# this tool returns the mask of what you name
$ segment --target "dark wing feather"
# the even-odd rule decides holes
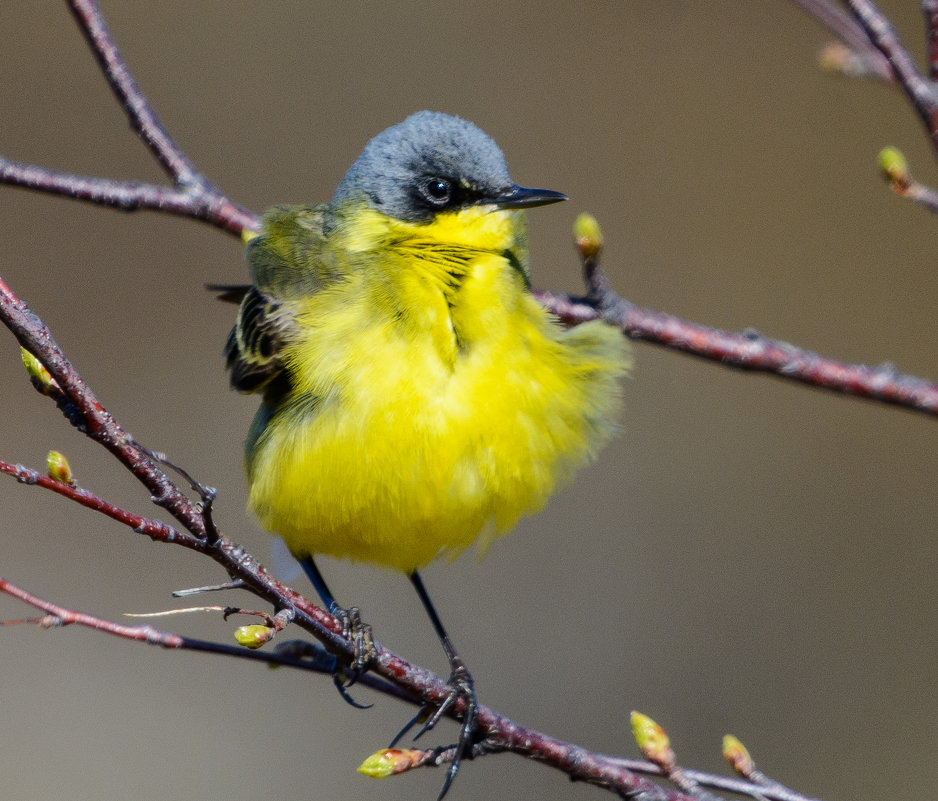
[[[245,294],[240,306],[236,323],[229,336],[224,350],[227,367],[230,371],[231,386],[241,392],[250,393],[263,389],[282,372],[282,364],[280,358],[282,341],[291,331],[291,316],[283,313],[281,304],[265,295],[255,287],[250,287]]]
[[[331,278],[321,260],[327,206],[319,205],[276,206],[265,214],[261,234],[248,244],[247,257],[254,286],[216,285],[210,287],[224,301],[240,303],[237,320],[225,346],[225,355],[232,387],[246,393],[260,391],[277,395],[290,385],[281,360],[282,345],[293,336],[295,323],[293,312],[296,308],[297,299],[317,291]]]
[[[205,285],[205,289],[216,294],[218,300],[229,303],[240,304],[243,299],[251,288],[251,284],[215,284],[211,283]]]

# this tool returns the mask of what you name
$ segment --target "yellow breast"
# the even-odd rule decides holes
[[[294,390],[276,411],[256,443],[250,462],[250,505],[265,527],[282,535],[293,553],[346,557],[412,572],[441,554],[457,554],[477,539],[485,548],[497,534],[507,533],[521,515],[538,511],[557,484],[591,456],[610,434],[619,396],[616,378],[628,366],[621,333],[599,322],[565,330],[554,323],[530,295],[518,259],[507,252],[514,243],[515,219],[511,213],[471,209],[439,217],[433,224],[415,226],[365,211],[334,233],[333,256],[343,262],[346,279],[305,299],[297,312],[302,334],[284,354]]]

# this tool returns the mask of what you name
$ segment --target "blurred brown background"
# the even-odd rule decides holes
[[[103,3],[116,39],[146,94],[189,155],[235,199],[258,211],[275,202],[325,200],[369,137],[421,107],[455,112],[478,123],[502,145],[518,182],[564,190],[572,201],[531,214],[536,284],[571,291],[581,286],[568,230],[577,211],[590,209],[605,225],[608,275],[635,302],[730,330],[750,327],[844,360],[895,363],[905,371],[935,378],[937,278],[932,252],[938,220],[892,195],[877,176],[875,155],[886,143],[903,147],[923,181],[936,183],[925,136],[897,90],[870,80],[851,81],[820,72],[814,59],[827,34],[788,2],[645,2],[340,4],[312,2]],[[637,344],[623,433],[600,461],[477,565],[471,555],[424,572],[431,592],[474,674],[481,700],[527,724],[601,751],[633,755],[628,710],[640,709],[666,725],[685,766],[721,771],[720,736],[735,732],[776,779],[826,799],[930,796],[938,785],[935,575],[935,421],[921,415],[843,398]],[[81,629],[0,631],[0,771],[5,799],[434,798],[444,777],[436,770],[377,783],[355,774],[355,766],[396,732],[410,710],[382,697],[365,713],[346,707],[327,680],[233,661],[145,648]],[[204,282],[239,282],[246,276],[239,243],[207,226],[148,212],[132,215],[0,187],[1,275],[40,313],[102,400],[131,433],[220,489],[217,518],[226,532],[269,562],[269,540],[245,513],[240,446],[256,403],[228,391],[220,351],[234,314],[202,289]],[[156,180],[162,175],[128,128],[63,4],[6,3],[0,66],[0,152],[10,157],[90,174]],[[106,617],[173,607],[169,590],[223,580],[220,569],[179,549],[160,547],[58,497],[0,480],[0,573],[48,599]],[[63,449],[83,485],[144,514],[156,513],[141,488],[29,388],[13,338],[0,336],[0,459],[41,467],[48,448]],[[410,586],[398,575],[325,561],[323,568],[341,600],[359,604],[383,643],[442,672],[445,662]],[[506,755],[466,766],[451,798],[602,798],[543,767]],[[916,3],[884,3],[916,54],[925,37]],[[209,616],[166,621],[177,631],[229,642],[234,625]],[[0,616],[18,617],[29,612],[6,598]],[[449,741],[456,730],[448,723],[427,742]]]

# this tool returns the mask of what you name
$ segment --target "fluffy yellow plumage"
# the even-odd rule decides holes
[[[529,290],[524,207],[564,199],[561,194],[513,185],[498,146],[468,121],[423,111],[376,137],[349,171],[330,205],[277,207],[266,215],[261,234],[249,244],[248,257],[254,283],[244,298],[227,349],[233,385],[243,391],[263,391],[264,398],[246,445],[251,508],[265,528],[282,536],[293,554],[347,557],[413,573],[440,555],[455,555],[477,540],[483,552],[497,535],[507,532],[523,514],[537,512],[551,492],[607,440],[620,399],[616,379],[628,365],[623,335],[600,321],[565,330],[535,301]]]
[[[410,223],[361,207],[348,209],[323,244],[324,252],[343,265],[341,278],[290,303],[295,332],[279,353],[292,387],[273,415],[262,409],[263,428],[249,452],[250,504],[265,528],[281,535],[293,553],[347,557],[412,572],[442,553],[457,554],[481,535],[483,545],[512,527],[522,514],[539,510],[559,480],[563,480],[607,438],[618,395],[614,380],[622,367],[623,335],[600,322],[565,330],[552,321],[527,290],[525,276],[503,253],[516,249],[516,211],[492,211],[479,206],[437,215],[431,223]]]
[[[226,350],[233,387],[264,396],[245,445],[251,507],[265,528],[283,537],[331,611],[352,620],[336,603],[312,558],[322,554],[369,562],[408,573],[450,660],[452,696],[423,726],[429,729],[456,697],[464,701],[461,733],[441,795],[445,794],[473,737],[476,700],[471,675],[457,654],[417,572],[439,555],[456,555],[475,541],[483,551],[524,514],[538,511],[556,486],[593,455],[610,434],[620,398],[616,380],[629,364],[622,333],[597,321],[566,331],[530,295],[524,208],[566,199],[559,193],[514,185],[499,147],[475,125],[445,114],[421,112],[376,136],[349,170],[329,205],[277,207],[266,214],[261,232],[247,247],[254,285],[225,291],[223,298],[242,301]],[[353,671],[368,667],[367,641],[359,627]]]

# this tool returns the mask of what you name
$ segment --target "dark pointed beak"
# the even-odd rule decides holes
[[[567,196],[563,193],[551,190],[530,188],[514,185],[494,199],[494,205],[500,209],[529,208],[567,200]]]

